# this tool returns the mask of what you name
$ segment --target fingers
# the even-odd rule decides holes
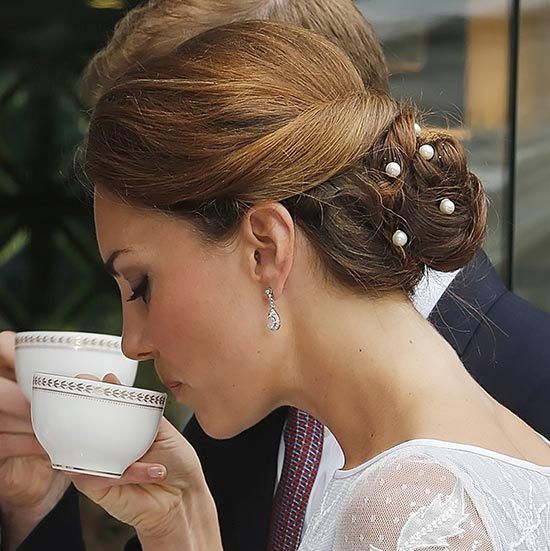
[[[123,475],[120,479],[111,479],[98,477],[90,475],[77,475],[71,474],[70,476],[75,485],[82,491],[91,491],[109,488],[115,486],[120,486],[130,484],[139,484],[158,483],[165,479],[167,475],[167,471],[164,465],[153,463],[136,462],[126,469]]]
[[[109,373],[104,376],[103,381],[104,382],[116,384],[121,384],[120,380],[118,379],[116,375],[112,373]]]
[[[15,372],[13,367],[0,363],[0,377],[3,378],[13,381],[17,380],[16,379],[15,376]],[[2,361],[0,358],[0,362]]]
[[[15,333],[10,331],[5,331],[0,333],[0,376],[14,381],[15,379],[14,365],[15,361]]]
[[[0,378],[0,411],[22,419],[30,419],[30,406],[23,394],[19,386],[16,382],[4,378]]]
[[[0,413],[8,414],[9,417],[16,417],[20,419],[26,420],[30,419],[30,406],[26,399],[22,393],[20,388],[15,381],[15,373],[14,369],[15,357],[15,333],[8,331],[0,332]],[[0,430],[3,430],[3,420],[0,420]]]
[[[75,378],[90,380],[96,381],[100,381],[100,380],[97,376],[89,374],[77,374]]]
[[[99,379],[97,376],[89,374],[80,374],[75,377],[77,378],[97,381],[107,382],[105,383],[121,384],[120,380],[114,374],[110,373],[108,373],[102,378],[104,379]]]
[[[33,434],[32,424],[29,419],[24,419],[18,418],[4,412],[0,412],[0,433],[23,434]]]
[[[10,457],[19,457],[45,454],[44,450],[34,436],[25,434],[12,434],[0,433],[0,459],[4,459]]]

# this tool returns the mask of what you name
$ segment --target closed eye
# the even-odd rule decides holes
[[[127,302],[131,302],[140,299],[141,299],[146,305],[149,299],[148,297],[149,289],[149,280],[148,276],[144,276],[144,277],[138,285],[138,286],[132,289],[132,295],[127,300]]]

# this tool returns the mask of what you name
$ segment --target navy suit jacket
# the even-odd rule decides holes
[[[550,316],[508,291],[484,253],[479,253],[473,262],[458,274],[430,315],[431,322],[456,350],[470,373],[489,393],[546,437],[550,439]],[[252,428],[229,440],[214,440],[206,435],[193,417],[182,432],[195,448],[201,460],[206,478],[216,503],[225,551],[260,551],[266,547],[272,502],[276,479],[278,448],[288,408],[280,408]],[[20,551],[32,551],[40,549],[68,549],[76,551],[84,550],[78,517],[78,495],[71,487],[56,508],[47,516],[20,547]],[[127,544],[126,551],[140,550],[139,544],[135,538]]]

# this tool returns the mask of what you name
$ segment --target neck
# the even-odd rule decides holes
[[[305,313],[294,327],[295,334],[301,336],[296,345],[295,359],[285,376],[290,383],[285,390],[285,401],[312,414],[331,430],[342,448],[346,459],[345,468],[352,468],[395,444],[424,435],[429,411],[436,402],[461,400],[473,390],[472,381],[452,349],[414,308],[405,296],[392,296],[382,300],[360,299],[356,296],[349,299],[327,300],[317,305],[311,305],[312,311]],[[311,319],[317,320],[311,327]]]

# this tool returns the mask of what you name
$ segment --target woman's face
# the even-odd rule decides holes
[[[104,262],[116,279],[121,295],[124,321],[123,350],[130,357],[141,360],[152,358],[159,376],[166,386],[170,387],[179,402],[190,404],[204,430],[213,437],[228,438],[255,424],[278,405],[276,395],[277,383],[275,375],[283,360],[280,334],[273,334],[266,329],[268,305],[261,282],[255,279],[255,253],[253,247],[239,239],[225,247],[205,244],[196,233],[190,223],[156,212],[138,209],[96,192],[95,201],[95,216],[98,245]]]

